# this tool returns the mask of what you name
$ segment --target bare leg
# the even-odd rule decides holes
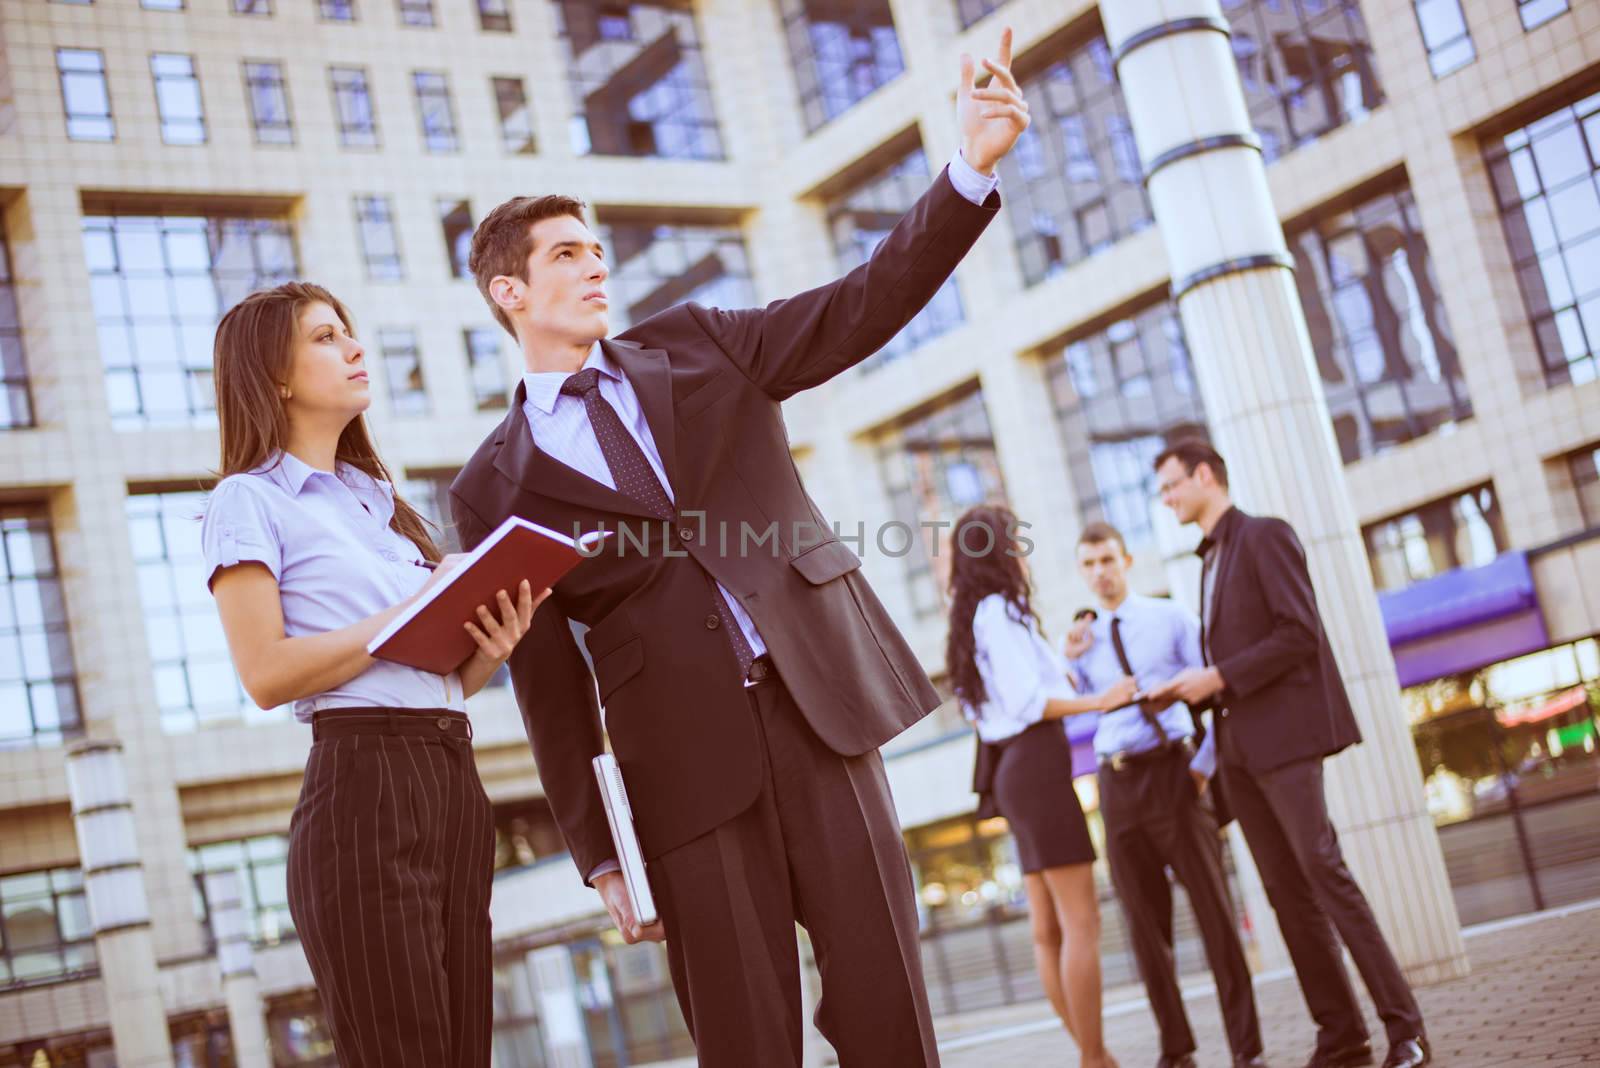
[[[1047,997],[1056,1013],[1076,1043],[1077,1038],[1063,981],[1062,958],[1063,940],[1056,907],[1042,873],[1029,873],[1024,875],[1024,886],[1028,897],[1033,949],[1037,971]]]
[[[1060,971],[1072,1022],[1071,1029],[1079,1044],[1082,1068],[1115,1068],[1116,1062],[1104,1048],[1102,1022],[1102,990],[1099,948],[1100,918],[1091,863],[1046,869],[1041,873],[1052,898],[1063,937]]]

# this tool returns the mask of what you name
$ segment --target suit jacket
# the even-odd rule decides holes
[[[1326,757],[1362,740],[1359,729],[1321,620],[1303,550],[1290,524],[1278,518],[1253,516],[1232,507],[1201,545],[1202,553],[1216,542],[1223,552],[1213,583],[1214,604],[1202,616],[1202,649],[1219,670],[1227,686],[1212,703],[1219,736],[1218,755],[1239,754],[1249,771],[1263,772],[1303,759]]]
[[[943,172],[866,262],[837,281],[757,309],[731,311],[686,304],[670,308],[601,343],[637,391],[675,498],[676,520],[660,524],[626,497],[539,451],[526,422],[521,385],[509,414],[451,485],[452,514],[468,549],[512,513],[561,531],[623,528],[612,545],[559,580],[509,661],[512,681],[543,784],[574,861],[585,877],[615,853],[589,761],[602,751],[601,703],[611,744],[622,768],[645,855],[654,858],[739,814],[757,798],[762,778],[762,745],[736,660],[718,621],[707,571],[729,590],[753,619],[783,680],[818,738],[843,756],[872,751],[932,710],[940,698],[859,570],[861,560],[836,534],[801,484],[782,419],[780,401],[837,375],[877,351],[930,300],[999,209],[998,194],[979,207],[960,196]],[[568,620],[584,623],[593,674],[577,648]]]

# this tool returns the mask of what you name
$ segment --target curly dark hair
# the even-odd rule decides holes
[[[1011,618],[1037,626],[1031,606],[1029,581],[1024,572],[1015,536],[1020,527],[1013,512],[1003,506],[985,505],[969,509],[956,521],[951,547],[949,628],[946,649],[946,669],[959,701],[975,710],[985,703],[987,695],[975,657],[973,630],[975,612],[981,600],[994,593],[1004,595]]]

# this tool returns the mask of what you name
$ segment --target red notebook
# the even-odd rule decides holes
[[[515,603],[520,583],[526,578],[535,593],[555,583],[587,555],[594,555],[597,545],[610,532],[598,531],[574,539],[512,515],[480,543],[459,566],[388,624],[366,647],[371,656],[442,675],[453,672],[476,652],[476,643],[463,626],[467,621],[478,622],[476,607],[484,604],[499,618],[496,594],[504,589]]]

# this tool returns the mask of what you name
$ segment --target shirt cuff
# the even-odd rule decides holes
[[[1208,779],[1214,777],[1216,770],[1215,731],[1208,731],[1193,757],[1190,764],[1192,770],[1202,773]]]
[[[588,875],[587,881],[591,886],[600,876],[620,871],[620,863],[614,859],[609,859],[596,866]]]
[[[948,172],[951,183],[959,194],[973,204],[981,206],[999,185],[998,171],[994,176],[986,176],[980,173],[966,161],[958,148],[953,156],[948,168]]]

